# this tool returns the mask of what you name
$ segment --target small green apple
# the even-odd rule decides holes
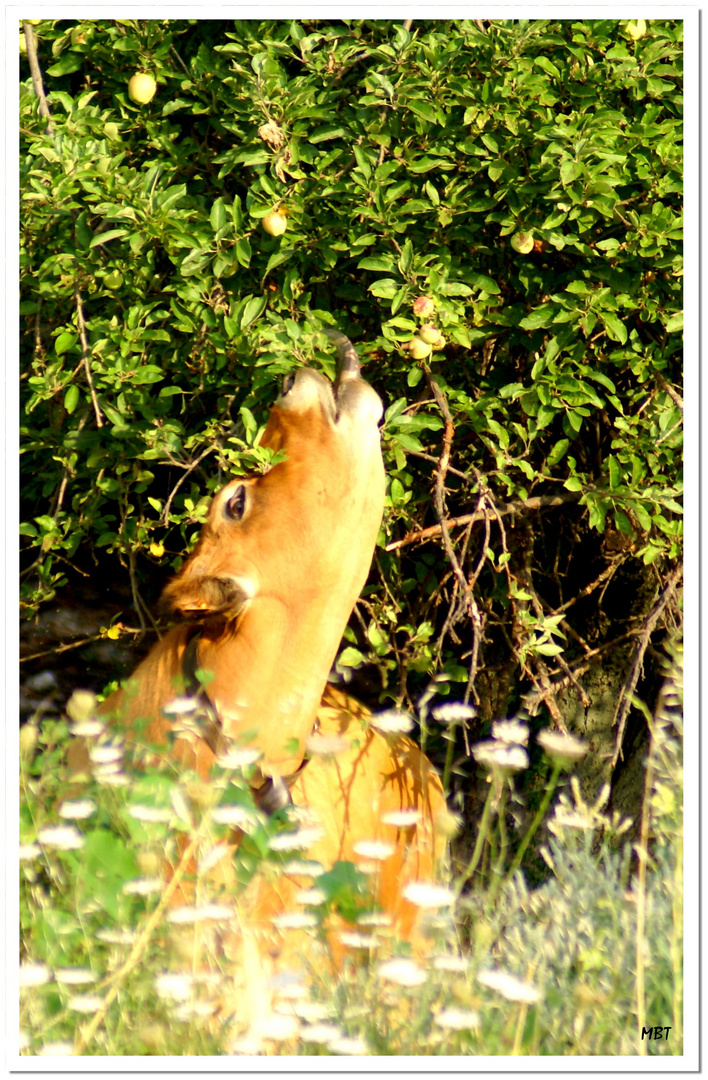
[[[511,238],[511,247],[517,252],[525,255],[530,253],[534,247],[533,234],[525,232],[517,232]]]
[[[406,347],[414,360],[422,360],[430,356],[433,350],[433,346],[418,336],[411,338]]]

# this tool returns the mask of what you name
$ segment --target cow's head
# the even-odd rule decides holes
[[[263,446],[285,451],[286,457],[264,474],[231,480],[214,498],[196,548],[162,596],[164,605],[173,613],[202,623],[197,649],[197,666],[214,674],[206,690],[219,715],[225,736],[237,738],[253,733],[252,743],[264,754],[264,771],[288,774],[300,765],[326,680],[349,616],[367,578],[382,516],[385,484],[378,427],[383,413],[379,396],[361,377],[357,356],[346,337],[333,334],[339,350],[338,374],[334,384],[313,369],[303,368],[286,377],[261,441]]]

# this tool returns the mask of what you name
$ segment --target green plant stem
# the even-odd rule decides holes
[[[545,815],[557,783],[562,767],[558,764],[554,764],[552,774],[547,784],[543,798],[538,808],[531,825],[518,850],[509,871],[510,878],[520,866],[524,855],[532,839]]]
[[[494,788],[492,783],[490,783],[490,788],[486,799],[473,853],[465,871],[461,877],[456,890],[457,896],[461,895],[462,890],[467,881],[472,877],[478,865],[487,833],[492,806],[493,792]]]

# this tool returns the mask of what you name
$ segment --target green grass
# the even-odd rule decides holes
[[[239,869],[242,892],[218,895],[210,884],[208,856],[227,832],[211,818],[216,801],[248,815],[248,792],[240,770],[221,770],[209,788],[162,765],[137,765],[138,750],[101,764],[61,817],[59,811],[69,791],[60,766],[69,736],[69,722],[48,722],[23,734],[21,784],[21,1045],[25,1054],[76,1053],[103,1055],[262,1053],[359,1055],[677,1055],[682,1053],[682,864],[681,669],[678,655],[653,715],[645,712],[651,733],[643,816],[633,864],[626,823],[605,814],[606,790],[592,806],[584,803],[566,760],[553,757],[544,823],[531,823],[549,874],[542,886],[530,889],[518,864],[530,839],[507,835],[503,814],[514,778],[504,751],[496,764],[488,746],[480,755],[490,767],[489,795],[470,863],[453,877],[439,907],[420,908],[426,943],[418,956],[364,918],[358,947],[336,977],[328,967],[322,927],[336,897],[347,905],[360,884],[344,863],[305,909],[314,924],[300,974],[285,971],[272,982],[251,974],[247,991],[255,1027],[242,1018],[214,1024],[213,1010],[232,993],[233,968],[214,948],[205,967],[199,942],[224,914],[203,905],[229,903],[243,914],[249,901],[248,879],[256,872],[277,873],[286,857],[269,852],[269,839],[284,821],[253,822]],[[170,889],[160,877],[165,856],[180,874],[187,869],[185,846],[205,862],[194,883],[206,922],[181,926],[170,920]],[[642,1027],[671,1026],[669,1040],[641,1040]],[[71,706],[74,725],[90,713],[90,701],[80,699]]]

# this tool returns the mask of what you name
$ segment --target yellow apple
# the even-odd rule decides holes
[[[513,235],[510,242],[513,249],[517,252],[525,255],[530,253],[534,247],[534,241],[531,233],[519,232]]]
[[[128,84],[128,93],[131,100],[141,105],[149,103],[155,95],[157,85],[154,78],[150,75],[144,72],[140,72],[133,75]]]
[[[275,237],[282,235],[287,230],[287,219],[284,214],[278,211],[272,211],[263,218],[262,225],[266,232]]]

